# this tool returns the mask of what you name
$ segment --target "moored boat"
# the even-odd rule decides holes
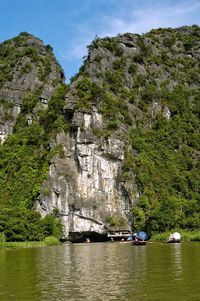
[[[167,241],[165,242],[170,243],[180,243],[181,239],[181,237],[180,233],[176,232],[175,231],[172,235],[171,233]]]
[[[132,241],[132,245],[138,245],[136,246],[146,245],[146,241],[134,240]]]
[[[146,245],[146,241],[148,240],[148,236],[147,233],[144,232],[144,231],[140,231],[138,232],[133,234],[133,239],[132,244],[135,245]]]

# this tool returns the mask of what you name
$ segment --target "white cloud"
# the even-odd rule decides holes
[[[158,3],[153,6],[151,1],[151,5],[143,6],[139,9],[134,7],[134,0],[130,10],[130,4],[127,8],[126,18],[121,16],[115,17],[103,15],[97,22],[96,28],[92,27],[89,19],[87,25],[85,26],[78,25],[75,30],[75,38],[70,41],[70,47],[66,48],[60,55],[63,59],[68,61],[76,59],[80,59],[88,53],[86,47],[93,40],[96,34],[100,37],[109,36],[113,36],[119,33],[131,32],[134,33],[144,33],[154,28],[165,27],[176,27],[184,25],[190,25],[198,22],[193,22],[193,15],[200,9],[200,5],[199,1],[181,1],[177,4],[166,4],[161,6]]]
[[[200,8],[200,4],[198,0],[198,3],[194,3],[190,5],[182,3],[178,5],[176,4],[172,6],[158,7],[160,6],[154,7],[149,7],[141,9],[134,10],[130,13],[131,17],[127,21],[120,18],[107,18],[107,24],[109,24],[109,30],[103,34],[106,35],[115,35],[119,33],[131,32],[134,33],[143,33],[148,31],[154,28],[165,27],[175,27],[185,25],[187,25],[190,15]],[[191,21],[190,24],[194,24]]]
[[[72,40],[69,46],[67,42],[66,44],[68,45],[64,47],[66,48],[62,50],[60,50],[59,54],[62,58],[63,60],[68,61],[72,60],[73,59],[80,59],[84,57],[82,56],[85,56],[87,52],[87,45],[89,45],[91,43],[92,39],[93,38],[89,39],[88,38],[82,39],[81,38],[73,41]]]

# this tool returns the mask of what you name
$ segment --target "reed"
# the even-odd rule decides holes
[[[193,231],[182,231],[180,232],[182,237],[182,240],[191,241],[200,241],[200,230],[197,230]]]
[[[51,236],[50,237],[46,237],[43,241],[36,241],[18,242],[12,242],[0,241],[0,248],[14,248],[12,249],[21,248],[29,248],[42,247],[55,245],[59,245],[60,244],[59,240],[55,237]]]
[[[153,241],[166,241],[171,233],[175,232],[179,232],[181,235],[181,240],[184,241],[200,241],[200,230],[191,231],[185,230],[175,230],[171,231],[168,231],[160,233],[154,234],[152,235],[150,240]]]
[[[152,235],[150,240],[153,241],[166,241],[168,238],[171,232],[167,231],[165,232],[154,234]]]

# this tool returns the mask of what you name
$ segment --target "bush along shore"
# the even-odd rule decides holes
[[[181,240],[183,241],[187,241],[200,242],[200,230],[191,231],[183,230],[176,230],[172,231],[168,231],[160,233],[154,234],[152,235],[150,240],[153,241],[166,241],[169,237],[170,233],[177,232],[179,232],[181,235]]]
[[[20,209],[19,207],[17,211],[15,208],[0,208],[0,247],[11,247],[15,248],[20,247],[36,247],[54,245],[58,245],[62,236],[62,231],[63,227],[61,223],[59,218],[56,213],[47,215],[46,217],[42,218],[38,212],[33,211],[29,209]]]

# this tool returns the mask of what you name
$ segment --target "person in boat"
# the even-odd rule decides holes
[[[133,240],[143,241],[147,241],[148,240],[148,236],[146,232],[142,231],[138,231],[137,233],[133,233],[135,234],[133,235],[135,239]]]

